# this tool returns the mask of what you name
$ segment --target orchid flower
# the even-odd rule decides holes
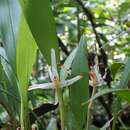
[[[51,49],[51,67],[49,67],[49,71],[48,69],[50,80],[51,78],[51,82],[40,84],[34,84],[31,86],[30,86],[28,90],[31,91],[29,90],[40,89],[55,89],[57,83],[60,84],[61,88],[63,88],[69,86],[74,83],[81,79],[82,77],[83,76],[79,75],[67,80],[60,80],[62,76],[61,77],[58,73],[56,60],[55,51],[54,49]],[[63,75],[64,72],[65,77],[66,75],[65,79],[67,77],[67,73],[68,73],[69,66],[68,65],[65,69],[64,67],[64,65],[62,69],[61,67],[61,71],[62,73],[59,73]],[[74,54],[76,53],[76,48],[72,55],[72,57],[73,58],[74,58]],[[72,62],[73,59],[72,59],[71,60],[71,64]]]
[[[68,69],[70,69],[72,62],[76,53],[76,51],[73,51],[67,59],[65,63],[63,64],[66,65],[62,67],[60,72],[60,76],[57,69],[57,64],[56,60],[55,51],[54,49],[51,49],[51,67],[49,67],[49,71],[48,69],[50,80],[51,78],[51,82],[47,83],[39,84],[35,84],[29,87],[29,90],[38,89],[56,89],[56,94],[59,104],[60,116],[61,122],[61,126],[62,130],[64,130],[66,127],[66,118],[64,102],[62,90],[60,90],[64,87],[68,86],[74,83],[83,77],[80,75],[77,76],[70,79],[66,80],[68,73]],[[59,89],[60,87],[61,89]]]
[[[103,77],[102,77],[99,71],[98,61],[98,57],[96,56],[94,60],[95,60],[95,64],[91,69],[90,76],[91,80],[89,80],[89,85],[93,86],[94,81],[96,84],[96,86],[100,86],[106,83],[104,82],[103,78],[106,74],[106,72]],[[96,80],[96,81],[95,82],[95,80]]]

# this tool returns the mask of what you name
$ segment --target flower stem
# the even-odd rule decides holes
[[[61,129],[64,130],[65,130],[65,126],[66,124],[65,121],[66,123],[65,114],[65,109],[64,102],[63,95],[62,91],[60,87],[59,86],[56,90],[57,92],[57,96],[59,103],[60,114],[61,122]]]
[[[24,92],[24,94],[21,98],[21,123],[20,121],[21,125],[21,130],[28,130],[32,127],[30,127],[30,123],[28,113],[29,113],[28,104],[28,100],[27,93],[25,94]]]
[[[87,117],[87,121],[86,130],[89,130],[91,118],[91,111],[93,103],[93,101],[91,100],[94,95],[95,95],[96,91],[96,84],[94,84],[93,87],[92,95],[89,102],[88,107]]]

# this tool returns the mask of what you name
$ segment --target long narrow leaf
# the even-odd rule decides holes
[[[125,68],[121,77],[120,84],[119,83],[119,88],[127,88],[128,83],[130,79],[130,58],[129,58],[126,64]]]
[[[83,36],[80,41],[80,43],[78,47],[78,49],[74,58],[72,66],[72,74],[77,75],[81,74],[84,77],[76,83],[71,86],[75,86],[74,87],[70,87],[69,91],[70,97],[70,105],[78,126],[80,127],[76,129],[82,129],[83,123],[85,122],[87,111],[87,105],[83,106],[81,105],[84,101],[88,100],[89,94],[89,82],[88,69],[87,56],[85,48],[86,50],[86,44],[84,36]]]
[[[5,51],[3,47],[0,47],[0,51],[1,63],[3,70],[4,75],[3,77],[4,77],[3,81],[5,84],[4,83],[4,87],[3,89],[8,92],[13,94],[20,100],[19,92],[18,87],[18,83],[15,72],[14,71],[12,68],[11,64],[9,62]],[[9,101],[8,102],[8,106],[9,104],[11,108],[12,106],[12,113],[16,113],[13,115],[17,114],[15,115],[19,114],[19,106],[18,102],[10,98],[6,93],[6,96]],[[2,77],[2,75],[0,76]],[[12,103],[11,101],[12,100]]]
[[[34,64],[36,53],[37,47],[35,42],[30,31],[26,22],[23,16],[22,16],[21,20],[20,29],[17,41],[17,55],[16,59],[17,69],[17,74],[20,86],[21,103],[21,127],[25,128],[23,129],[25,130],[29,130],[30,128],[29,124],[28,109],[28,96],[27,92],[28,86],[29,77],[31,73],[33,64]]]
[[[90,99],[92,101],[100,97],[101,96],[103,96],[109,93],[113,93],[118,94],[116,95],[124,99],[125,99],[130,102],[129,96],[128,96],[130,93],[130,89],[105,89],[103,90],[102,90],[95,94],[95,96]],[[83,105],[89,102],[89,100],[86,102],[82,103],[82,105]]]
[[[7,56],[10,63],[14,70],[15,70],[16,66],[15,62],[16,58],[16,41],[17,31],[19,20],[19,16],[20,10],[19,5],[17,0],[1,0],[0,3],[0,29],[1,37],[4,47],[6,51]]]
[[[56,57],[60,57],[58,55],[58,40],[57,40],[55,24],[52,13],[51,8],[50,0],[37,0],[39,1],[33,0],[19,0],[28,24],[33,35],[35,40],[36,40],[38,46],[45,58],[48,62],[49,64],[50,62],[50,51],[53,47],[56,52]],[[59,58],[58,59],[59,61]]]
[[[73,61],[78,48],[79,47],[76,47],[67,58],[65,61],[65,63],[64,63],[62,68],[61,69],[60,74],[60,78],[63,82],[67,77],[70,70],[71,72],[71,66]]]

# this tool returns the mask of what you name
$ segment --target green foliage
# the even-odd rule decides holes
[[[86,46],[87,46],[86,44],[85,37],[82,37],[79,44],[76,54],[73,61],[72,68],[72,73],[73,75],[77,75],[81,74],[83,77],[80,81],[74,84],[73,87],[70,87],[69,91],[70,105],[76,121],[77,127],[77,129],[81,129],[83,125],[85,122],[86,115],[87,110],[87,106],[82,106],[82,104],[86,99],[87,101],[89,97],[89,93],[88,78],[88,66],[86,54]]]
[[[109,93],[115,93],[121,97],[124,98],[125,98],[125,93],[127,94],[127,91],[129,94],[129,89],[105,89],[101,91],[95,94],[96,95],[92,98],[91,99],[91,100],[95,100],[95,99],[99,98],[99,97]],[[82,104],[87,104],[85,102]],[[129,101],[128,98],[127,100]],[[122,94],[122,95],[121,96],[121,94]],[[124,97],[123,97],[123,96],[124,96]]]
[[[16,129],[16,115],[19,114],[19,104],[20,100],[18,96],[17,98],[18,93],[17,88],[14,87],[16,86],[12,86],[9,81],[5,73],[1,64],[0,65],[0,72],[1,76],[0,74],[1,79],[0,86],[1,90],[0,88],[0,103],[4,108],[7,112],[9,116],[10,119],[9,119],[13,124],[13,128]]]
[[[76,47],[73,51],[67,58],[64,63],[63,67],[61,69],[60,74],[60,78],[63,82],[67,77],[69,72],[68,71],[70,70],[74,59],[78,49],[78,47]]]
[[[50,49],[53,48],[56,50],[56,56],[59,57],[58,44],[58,40],[57,40],[55,24],[51,9],[50,1],[48,0],[41,0],[37,1],[31,0],[20,0],[22,8],[28,24],[36,42],[43,55],[49,64],[50,64]],[[58,59],[59,61],[59,58]]]
[[[128,89],[129,90],[124,90],[116,92],[117,96],[121,97],[122,99],[129,102],[130,104],[130,90]]]
[[[129,5],[130,7],[130,2],[126,1],[127,2],[122,3],[120,7],[120,11],[119,12],[121,16],[122,14],[122,16],[126,14],[126,12],[127,14],[129,10],[130,12]]]
[[[119,86],[119,88],[127,88],[129,80],[130,80],[130,59],[128,59],[128,60],[125,67],[123,72],[121,78]]]
[[[19,18],[19,8],[18,1],[16,0],[1,0],[0,5],[0,17],[1,15],[0,22],[0,33],[1,37],[0,37],[3,42],[6,52],[8,59],[11,65],[12,66],[14,71],[15,71],[16,66],[15,62],[16,58],[16,39],[17,29]]]
[[[33,121],[38,130],[44,129],[51,130],[51,129],[58,130],[57,123],[62,125],[62,129],[64,129],[64,123],[68,130],[83,130],[86,123],[88,104],[92,103],[90,115],[91,119],[89,128],[93,130],[107,130],[105,129],[115,130],[128,129],[129,123],[128,124],[122,119],[122,114],[129,112],[124,108],[130,104],[130,57],[130,7],[129,9],[130,1],[128,0],[119,1],[99,0],[93,0],[89,1],[81,0],[72,1],[68,0],[37,0],[19,0],[19,4],[17,0],[0,0],[0,127],[4,127],[7,129],[16,130],[20,125],[23,130],[31,130],[30,122],[32,121],[29,117],[35,117]],[[47,102],[57,102],[57,98],[53,98],[55,97],[54,87],[56,86],[55,77],[59,77],[58,84],[62,89],[57,89],[60,113],[57,108],[58,105],[54,105]],[[97,84],[95,95],[90,100],[91,90],[94,82],[94,76],[88,71],[95,72]],[[91,59],[87,53],[92,52],[100,57],[96,59]],[[48,111],[54,110],[52,113],[45,114],[46,109]],[[59,68],[59,64],[64,63],[60,70]],[[48,76],[48,71],[55,74]],[[57,61],[56,63],[54,50],[56,52]],[[40,111],[41,106],[44,106],[44,110]],[[40,88],[39,90],[29,91],[31,89],[36,89]],[[104,56],[106,60],[100,59]],[[52,67],[50,71],[48,64]],[[52,47],[54,49],[51,55],[51,52]],[[50,105],[56,109],[51,109]],[[108,59],[105,56],[107,53]],[[95,65],[90,65],[90,62]],[[99,44],[102,44],[101,48]],[[124,116],[125,119],[128,116]],[[47,90],[49,87],[50,91]],[[69,77],[74,77],[70,79]],[[79,43],[80,36],[81,38]]]
[[[123,67],[123,63],[118,62],[114,62],[111,66],[111,70],[113,79],[115,79],[116,75]]]
[[[8,123],[8,121],[12,123],[13,129],[16,129],[17,127],[17,117],[19,120],[20,110],[20,99],[18,87],[18,83],[16,75],[16,62],[15,64],[16,56],[16,40],[15,42],[16,37],[18,22],[19,7],[17,1],[13,0],[10,3],[10,0],[5,0],[7,1],[2,0],[4,1],[0,1],[0,16],[1,14],[0,23],[0,37],[2,44],[3,42],[3,47],[0,46],[0,57],[1,75],[1,84],[0,82],[1,88],[0,94],[1,96],[1,100],[0,102],[4,108],[7,112],[9,116],[9,120],[7,120]],[[15,12],[17,9],[17,13]],[[15,7],[17,8],[14,8]]]
[[[19,87],[21,99],[21,125],[22,129],[26,130],[30,129],[29,124],[29,119],[28,115],[29,111],[28,106],[28,92],[27,94],[29,78],[32,70],[32,67],[34,63],[36,56],[37,47],[35,42],[30,31],[24,18],[25,17],[22,17],[20,25],[19,36],[18,34],[17,45],[17,57],[16,55],[17,74],[19,82]]]

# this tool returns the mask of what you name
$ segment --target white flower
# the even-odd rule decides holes
[[[59,74],[58,74],[56,61],[55,50],[53,49],[51,49],[51,67],[49,67],[49,71],[48,69],[50,80],[51,78],[51,82],[47,83],[39,84],[34,84],[31,86],[30,86],[28,90],[31,91],[29,90],[40,89],[55,89],[56,83],[57,81],[60,85],[62,89],[63,88],[69,86],[74,83],[81,79],[82,77],[83,76],[79,75],[67,80],[62,80],[61,82],[60,78]],[[64,71],[65,71],[64,73],[66,74],[67,73],[66,70],[67,72],[66,68]]]

